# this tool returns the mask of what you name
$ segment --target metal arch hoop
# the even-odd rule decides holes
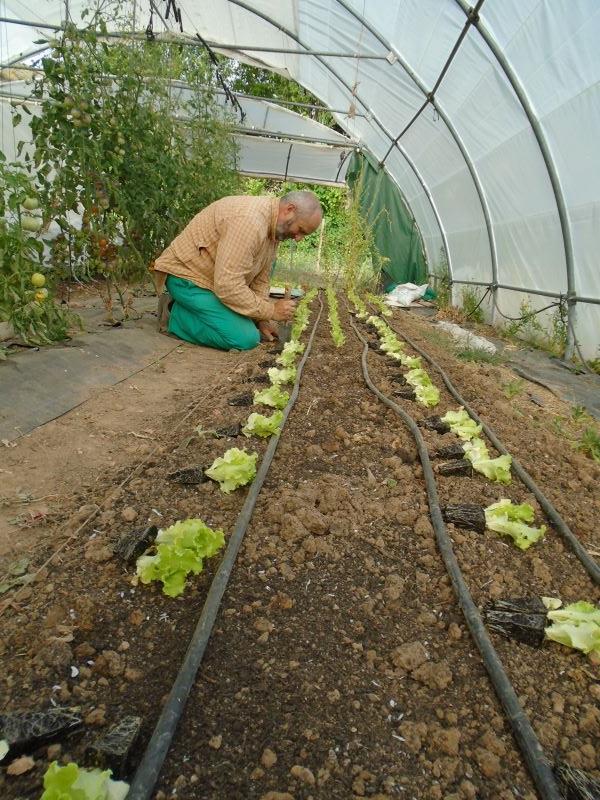
[[[489,207],[478,173],[457,130],[435,97],[430,101],[446,125],[462,155],[472,178],[481,205],[486,227],[490,250],[492,273],[492,292],[495,297],[498,275],[497,251]],[[425,96],[430,95],[429,91],[422,81],[398,52],[366,19],[363,15],[353,10],[346,0],[335,0],[343,8],[372,34],[386,50],[394,53],[400,66]],[[492,321],[494,313],[495,304],[492,304]],[[450,258],[447,250],[448,263],[450,264]]]
[[[438,226],[447,256],[450,278],[452,282],[452,268],[451,257],[445,232],[434,200],[424,180],[415,165],[399,142],[394,142],[394,137],[385,127],[377,117],[356,92],[353,93],[352,89],[330,64],[325,61],[322,56],[314,55],[313,57],[318,60],[361,105],[371,116],[379,128],[402,155],[415,175],[429,201]],[[262,19],[272,25],[299,45],[310,52],[309,48],[291,31],[262,12],[251,7],[241,0],[227,0],[232,4],[238,6]],[[384,170],[391,176],[399,190],[403,200],[410,210],[410,207],[396,181],[389,171],[384,166]]]
[[[516,74],[500,49],[494,38],[478,18],[473,24],[498,62],[516,95],[528,119],[541,152],[553,190],[559,218],[565,253],[567,292],[567,313],[569,321],[566,347],[564,357],[568,359],[572,358],[575,341],[574,332],[576,304],[576,291],[574,269],[574,258],[571,231],[564,195],[546,137],[527,95]],[[453,0],[467,16],[470,8],[465,0]]]

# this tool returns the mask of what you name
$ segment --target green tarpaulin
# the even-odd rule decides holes
[[[364,154],[354,153],[346,177],[347,183],[353,188],[358,185],[360,189],[360,209],[373,227],[375,249],[374,262],[380,261],[384,290],[391,290],[395,285],[409,282],[419,285],[427,283],[427,269],[421,237],[415,222],[407,208],[396,185],[374,159]]]

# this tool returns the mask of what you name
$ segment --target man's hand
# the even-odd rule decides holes
[[[272,341],[278,336],[277,328],[274,324],[268,321],[261,320],[263,321],[259,321],[257,326],[261,335],[261,339],[264,341]]]
[[[288,321],[292,319],[296,308],[296,303],[291,300],[282,299],[274,301],[274,311],[273,318],[277,321]]]

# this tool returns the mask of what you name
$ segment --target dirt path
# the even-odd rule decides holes
[[[233,574],[207,655],[157,790],[156,798],[262,798],[268,800],[323,798],[532,798],[536,796],[460,614],[436,549],[414,443],[396,416],[379,404],[364,386],[359,372],[360,347],[349,328],[345,347],[334,349],[324,317],[303,377],[299,400],[291,414]],[[250,409],[227,406],[227,397],[256,388],[262,354],[256,353],[224,391],[174,436],[157,434],[158,451],[124,490],[113,490],[131,462],[112,472],[106,471],[74,502],[65,501],[64,515],[81,505],[102,504],[101,515],[30,588],[26,604],[3,616],[2,710],[47,707],[50,701],[82,713],[86,729],[55,750],[38,749],[33,770],[16,779],[0,771],[0,794],[8,799],[39,797],[40,778],[50,759],[82,761],[87,744],[124,714],[141,714],[144,718],[141,746],[147,741],[191,635],[216,563],[212,562],[178,600],[167,599],[154,587],[137,586],[108,548],[120,532],[160,515],[161,526],[189,516],[200,516],[210,525],[230,532],[246,492],[224,496],[210,484],[185,488],[167,481],[169,471],[192,465],[205,465],[231,445],[264,451],[264,442],[188,437],[195,425],[218,426],[244,419]],[[494,639],[546,751],[588,770],[597,769],[595,742],[600,730],[598,676],[586,658],[552,644],[538,650]],[[456,550],[478,604],[498,596],[556,592],[568,600],[595,596],[586,575],[551,531],[542,547],[521,554],[493,535],[450,530]],[[441,500],[498,500],[498,489],[477,477],[443,479]],[[478,385],[472,372],[454,362],[458,382],[485,416],[502,395],[486,375]],[[585,467],[549,439],[547,464],[556,458],[569,482]],[[385,390],[396,368],[374,353],[369,358],[373,379]],[[523,430],[506,444],[525,461],[528,424],[519,418]],[[182,389],[172,423],[196,397]],[[518,484],[501,490],[502,495],[531,502]],[[416,418],[422,413],[416,404],[401,400]],[[452,404],[444,395],[440,413]],[[39,560],[52,550],[40,547]]]

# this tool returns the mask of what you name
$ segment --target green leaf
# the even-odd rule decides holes
[[[270,388],[255,392],[253,398],[254,404],[261,404],[280,409],[283,409],[287,404],[289,400],[289,393],[283,390],[277,385],[270,386]]]
[[[475,423],[461,405],[457,411],[449,411],[440,419],[448,424],[452,432],[462,439],[467,441],[479,435],[483,427]]]
[[[219,482],[221,491],[228,493],[251,482],[256,474],[256,462],[258,458],[258,453],[249,453],[238,448],[231,448],[225,452],[223,456],[215,460],[209,469],[204,471],[207,476]]]
[[[286,383],[294,383],[296,376],[296,367],[287,367],[280,369],[275,368],[277,367],[268,368],[268,375],[272,385],[280,385]]]
[[[256,413],[251,413],[245,425],[241,431],[247,436],[255,435],[264,438],[276,434],[280,432],[283,415],[283,411],[276,411],[269,417]]]
[[[540,528],[531,527],[529,523],[534,522],[534,510],[529,504],[514,505],[509,499],[504,498],[485,509],[486,527],[493,531],[511,536],[516,546],[524,551],[544,536],[546,528],[543,524]]]
[[[163,593],[172,597],[179,596],[184,590],[188,573],[199,574],[203,568],[203,560],[216,554],[224,544],[224,535],[222,530],[213,531],[201,519],[187,519],[176,523],[168,528],[159,531],[155,541],[156,555],[144,555],[137,559],[136,572],[143,584],[159,579],[163,585]]]
[[[587,601],[578,601],[563,608],[547,612],[547,618],[552,621],[552,625],[546,629],[545,634],[547,638],[569,647],[588,653],[593,652],[600,653],[600,609]]]
[[[103,771],[99,769],[85,769],[72,762],[61,768],[56,761],[50,764],[44,776],[44,791],[39,800],[124,800],[129,790],[129,785],[121,781],[111,781],[111,770]]]

